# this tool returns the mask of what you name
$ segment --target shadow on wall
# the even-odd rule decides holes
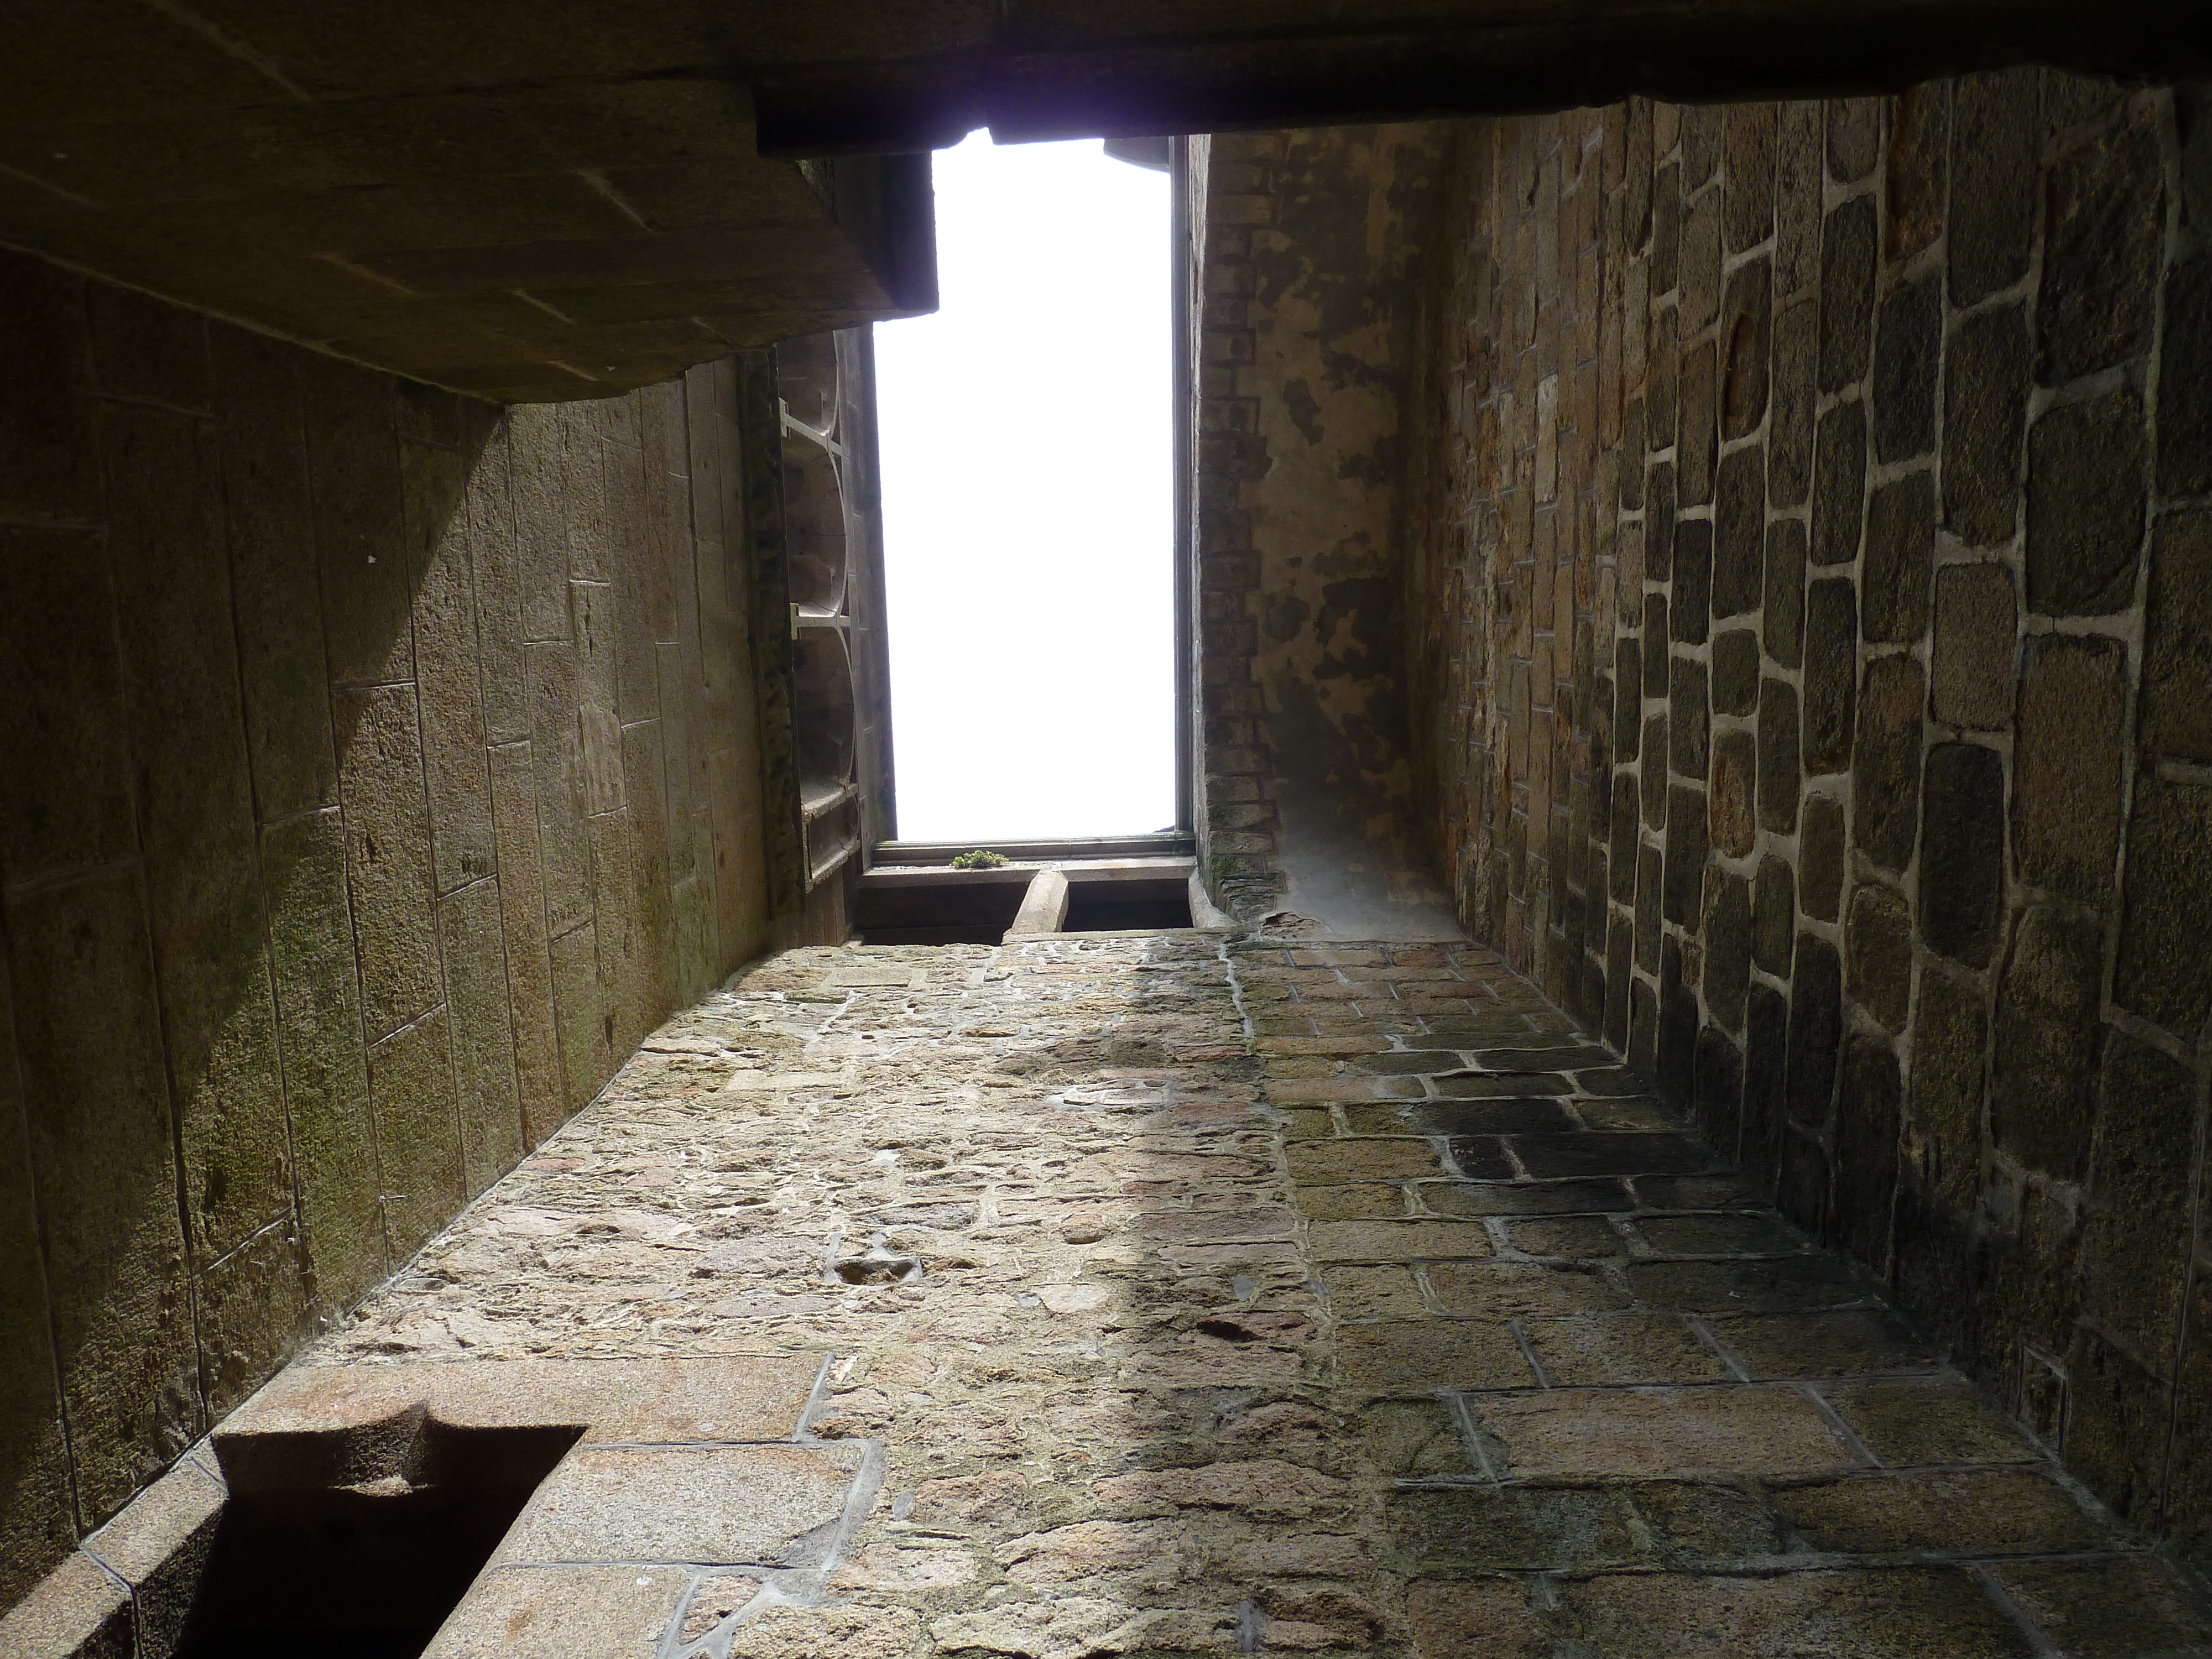
[[[721,520],[736,479],[735,397],[727,364],[615,400],[494,410],[9,255],[0,265],[0,1607],[4,1607],[280,1364],[593,1095],[645,1033],[757,949],[766,927],[742,537]]]

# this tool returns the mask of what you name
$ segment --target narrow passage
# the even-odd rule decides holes
[[[718,1476],[687,1484],[647,1465],[683,1454],[636,1429],[569,1454],[431,1652],[555,1655],[586,1624],[663,1657],[1275,1652],[1643,1659],[1675,1656],[2127,1656],[2174,1652],[2212,1636],[2166,1571],[1848,1269],[1758,1204],[1620,1066],[1485,949],[1434,945],[1320,948],[1188,933],[969,947],[801,950],[769,960],[654,1036],[599,1103],[488,1195],[271,1391],[339,1399],[350,1367],[389,1401],[420,1376],[584,1375],[586,1361],[663,1365],[653,1376],[758,1379],[753,1430],[703,1421]]]

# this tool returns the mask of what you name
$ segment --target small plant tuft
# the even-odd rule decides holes
[[[951,860],[951,867],[957,870],[991,869],[1004,867],[1011,861],[1006,856],[997,852],[985,849],[974,849],[957,855]]]

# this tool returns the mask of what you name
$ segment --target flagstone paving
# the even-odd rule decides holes
[[[821,1364],[796,1439],[845,1451],[772,1476],[806,1534],[730,1516],[750,1488],[652,1474],[653,1455],[593,1450],[662,1500],[579,1519],[544,1491],[433,1654],[570,1652],[586,1632],[610,1654],[826,1656],[1376,1653],[1446,1659],[1657,1659],[1674,1655],[1923,1659],[2177,1654],[2212,1642],[2188,1591],[1884,1303],[1881,1289],[1801,1237],[1706,1153],[1640,1081],[1476,946],[1331,946],[1182,933],[1050,938],[1003,948],[799,950],[767,961],[653,1036],[598,1103],[483,1199],[303,1364],[319,1367],[653,1358]]]

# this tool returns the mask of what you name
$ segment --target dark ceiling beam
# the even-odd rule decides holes
[[[916,56],[910,33],[877,53],[866,22],[848,18],[835,56],[745,68],[763,155],[818,155],[939,148],[983,125],[1005,142],[1071,137],[1148,135],[1545,111],[1612,102],[1633,94],[1684,102],[1887,92],[1936,76],[2034,64],[2145,82],[2212,76],[2212,9],[2154,0],[1588,0],[1578,5],[1468,0],[1193,0],[1171,7],[1153,0],[1008,0],[990,45]]]

